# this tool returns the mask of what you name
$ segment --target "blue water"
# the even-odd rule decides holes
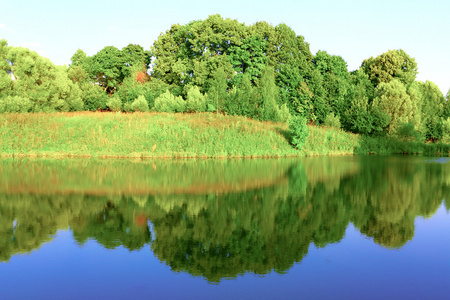
[[[328,242],[322,247],[317,247],[314,242],[310,242],[307,251],[301,260],[292,262],[291,267],[278,273],[270,270],[264,275],[258,275],[253,271],[240,273],[234,278],[221,278],[218,282],[212,281],[196,273],[192,275],[187,268],[177,267],[170,257],[159,252],[160,259],[153,251],[152,244],[167,235],[159,234],[163,230],[173,230],[172,225],[161,225],[161,218],[167,222],[172,219],[161,213],[158,218],[150,216],[147,224],[151,237],[151,242],[144,242],[140,249],[131,251],[117,241],[118,246],[108,249],[92,235],[83,244],[74,240],[72,229],[57,229],[55,234],[27,253],[11,253],[10,259],[0,262],[0,299],[131,299],[135,298],[170,299],[342,299],[450,299],[450,261],[449,257],[450,241],[450,214],[443,198],[435,211],[424,216],[414,215],[413,237],[394,247],[374,241],[374,238],[362,233],[351,221],[347,223],[343,237],[335,242]],[[200,215],[192,215],[193,224],[186,228],[200,226]],[[212,241],[219,232],[212,228]],[[411,210],[418,206],[417,201],[408,206]],[[214,256],[207,256],[208,263],[213,263]],[[353,173],[347,179],[362,175]],[[344,184],[341,178],[339,189],[343,188]],[[166,214],[174,214],[174,210],[167,210]],[[413,186],[406,186],[405,190],[413,189]],[[124,211],[124,205],[116,205]],[[175,241],[182,241],[183,235]],[[279,260],[282,256],[274,256]],[[307,189],[311,188],[311,181]]]

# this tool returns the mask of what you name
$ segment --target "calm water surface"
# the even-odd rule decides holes
[[[262,299],[450,299],[450,160],[433,158],[356,156],[308,158],[303,159],[170,161],[7,159],[0,160],[0,299],[130,299],[135,297],[160,299]]]

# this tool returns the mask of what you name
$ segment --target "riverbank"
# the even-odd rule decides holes
[[[257,121],[237,116],[227,116],[211,113],[183,114],[151,113],[137,113],[131,114],[117,113],[84,112],[80,113],[22,114],[0,114],[0,156],[81,157],[180,158],[232,158],[255,157],[280,157],[314,155],[353,154],[360,136],[339,131],[310,126],[310,135],[304,148],[300,151],[291,146],[287,124]]]
[[[384,138],[364,137],[334,129],[317,126],[308,126],[309,136],[302,150],[295,149],[290,143],[290,136],[287,124],[282,123],[262,122],[238,116],[227,116],[211,113],[181,114],[153,113],[133,113],[78,112],[74,113],[0,114],[0,156],[13,157],[90,157],[139,158],[245,158],[268,157],[293,157],[298,156],[366,154],[370,153],[385,154],[413,153],[428,155],[448,155],[449,149],[448,145],[431,145],[416,143],[404,143]]]

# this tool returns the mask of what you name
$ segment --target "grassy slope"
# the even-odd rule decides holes
[[[104,157],[230,157],[270,157],[339,154],[352,154],[359,140],[359,136],[330,129],[310,127],[310,136],[303,150],[299,152],[290,145],[287,125],[256,121],[241,117],[226,116],[208,113],[194,114],[137,113],[133,114],[103,113],[84,113],[28,114],[0,114],[0,156],[81,156]]]

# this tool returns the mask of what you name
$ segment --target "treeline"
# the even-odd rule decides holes
[[[264,21],[247,26],[235,20],[226,19],[214,14],[205,20],[193,21],[185,25],[174,25],[156,40],[148,52],[140,46],[131,44],[121,50],[111,46],[106,47],[93,56],[88,56],[80,49],[73,55],[69,67],[55,66],[48,60],[27,49],[8,46],[4,39],[0,44],[0,112],[80,111],[85,110],[184,112],[212,112],[244,116],[260,120],[286,121],[293,116],[301,117],[313,124],[323,124],[356,133],[389,135],[415,141],[434,140],[450,141],[450,109],[447,104],[450,92],[446,99],[435,83],[415,81],[418,70],[416,61],[402,50],[393,50],[364,60],[358,70],[349,73],[344,58],[320,51],[313,55],[304,39],[285,24],[273,26]]]

